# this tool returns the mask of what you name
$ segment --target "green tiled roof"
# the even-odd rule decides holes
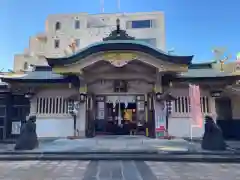
[[[184,78],[206,78],[210,77],[208,78],[217,77],[223,77],[234,76],[230,73],[222,72],[221,71],[209,68],[210,69],[189,69],[188,72],[186,72],[179,74],[179,77]]]
[[[34,72],[30,72],[26,73],[26,75],[22,77],[14,77],[14,79],[30,79],[35,80],[42,79],[40,80],[56,79],[63,79],[64,77],[62,75],[54,73],[55,72],[49,71],[32,71]]]
[[[17,79],[15,80],[19,79],[24,80],[24,79],[33,80],[40,80],[57,79],[62,79],[65,77],[59,74],[54,73],[51,68],[52,67],[44,66],[36,66],[34,70],[33,71],[29,71],[25,72],[26,73],[21,76],[14,76],[10,77],[12,76],[8,76],[6,77],[2,76],[3,79]]]
[[[54,73],[50,68],[51,67],[46,67],[42,66],[44,67],[35,67],[37,68],[33,71],[26,72],[20,76],[1,76],[1,79],[4,81],[27,81],[32,82],[36,81],[37,82],[42,81],[40,82],[51,81],[56,81],[54,80],[60,81],[65,79],[66,78],[62,75]]]
[[[85,48],[84,48],[70,56],[65,57],[61,58],[47,58],[48,64],[51,66],[60,66],[68,64],[72,64],[77,62],[84,58],[85,58],[95,53],[101,52],[116,51],[121,51],[125,50],[132,51],[137,51],[152,55],[153,56],[164,61],[179,64],[187,64],[187,65],[191,64],[191,63],[193,56],[180,56],[170,55],[163,51],[151,45],[141,41],[135,40],[109,40],[107,41],[103,41],[91,44]]]

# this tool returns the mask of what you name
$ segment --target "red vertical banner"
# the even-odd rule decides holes
[[[191,124],[197,126],[201,128],[203,124],[203,119],[201,109],[201,103],[200,99],[201,95],[200,94],[200,90],[199,86],[195,85],[189,85],[189,89],[190,105],[191,115],[193,123]]]

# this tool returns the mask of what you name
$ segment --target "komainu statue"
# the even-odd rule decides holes
[[[206,150],[210,150],[217,151],[226,150],[226,146],[227,147],[223,137],[221,129],[216,124],[211,116],[205,116],[205,130],[202,141],[202,149]]]
[[[36,116],[29,116],[25,124],[22,125],[19,138],[18,138],[15,146],[15,150],[32,150],[37,147],[38,147],[38,138],[36,132]]]

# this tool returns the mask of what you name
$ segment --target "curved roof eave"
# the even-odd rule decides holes
[[[164,61],[173,63],[178,64],[183,64],[190,65],[193,58],[193,56],[176,56],[170,55],[154,47],[149,45],[146,43],[135,40],[110,40],[104,42],[104,41],[90,45],[83,49],[70,56],[61,58],[46,58],[49,65],[52,66],[59,66],[71,64],[75,63],[80,60],[88,56],[98,52],[126,50],[143,52],[145,53],[153,56]]]
[[[65,79],[3,79],[4,81],[10,83],[15,83],[13,82],[18,83],[44,83],[42,84],[47,83],[69,83],[69,81]]]

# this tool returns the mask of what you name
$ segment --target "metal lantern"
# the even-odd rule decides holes
[[[172,101],[168,101],[166,102],[168,114],[170,115],[172,112]]]
[[[86,98],[86,94],[82,93],[81,93],[79,97],[79,101],[82,103],[85,102]]]
[[[34,93],[30,92],[26,93],[25,94],[25,98],[28,98],[29,99],[33,97],[34,95]]]
[[[222,91],[212,91],[211,94],[211,96],[217,98],[215,97],[220,97],[222,93]]]
[[[68,103],[68,111],[71,115],[74,109],[74,101],[73,100],[69,100]]]
[[[73,115],[76,115],[78,113],[80,106],[78,101],[70,100],[68,102],[68,112]]]
[[[28,90],[25,94],[25,98],[28,98],[29,99],[33,97],[34,96],[34,92],[33,88],[28,88]]]
[[[161,101],[162,99],[162,93],[158,92],[156,94],[156,99],[157,101]]]

